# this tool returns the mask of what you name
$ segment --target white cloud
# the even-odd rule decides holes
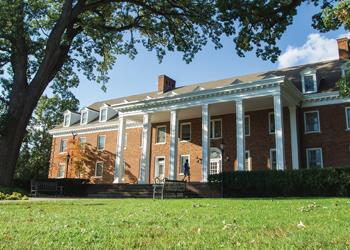
[[[285,52],[280,55],[278,59],[279,64],[278,67],[281,68],[288,67],[296,65],[312,63],[327,60],[338,59],[338,51],[336,39],[330,39],[317,33],[313,33],[307,36],[307,40],[304,44],[299,47],[288,46]],[[350,34],[346,34],[339,36],[342,37],[347,36]]]

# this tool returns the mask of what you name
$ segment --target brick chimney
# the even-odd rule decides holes
[[[158,78],[158,92],[166,93],[167,92],[175,89],[176,87],[176,81],[165,75],[160,75]]]
[[[337,39],[338,47],[339,59],[342,60],[346,60],[350,59],[349,50],[349,40],[346,36],[345,38],[341,38]]]

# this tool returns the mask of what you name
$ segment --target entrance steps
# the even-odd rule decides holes
[[[86,186],[87,196],[93,198],[153,198],[153,188],[152,184],[87,184]],[[211,190],[207,183],[191,182],[186,185],[187,190],[183,196],[191,198],[212,197],[221,197],[221,192],[215,192]],[[176,196],[172,194],[167,194],[165,198],[176,198]]]

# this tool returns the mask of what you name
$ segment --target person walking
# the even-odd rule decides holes
[[[186,159],[186,160],[183,167],[184,171],[184,177],[183,181],[185,181],[185,178],[189,183],[190,181],[190,167],[188,161],[188,159]]]

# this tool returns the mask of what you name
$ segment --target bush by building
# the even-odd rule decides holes
[[[265,197],[288,196],[350,196],[350,168],[325,168],[323,169],[306,169],[283,171],[244,171],[226,172],[209,176],[209,182],[212,188],[219,189],[223,191],[223,197]]]

